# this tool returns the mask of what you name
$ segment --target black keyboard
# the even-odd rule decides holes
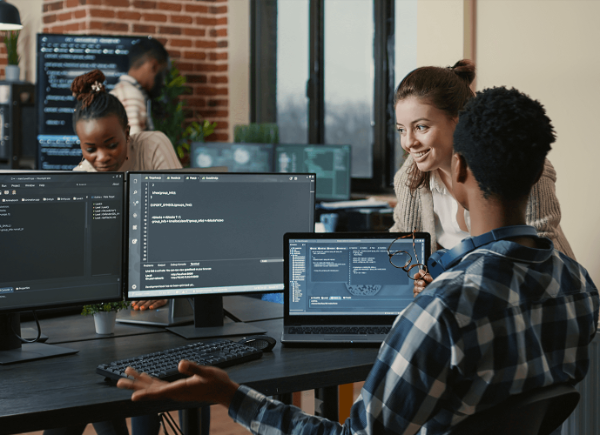
[[[99,365],[96,369],[96,373],[113,380],[128,376],[124,372],[127,367],[131,367],[140,373],[144,372],[154,377],[167,381],[172,381],[184,377],[177,369],[178,364],[183,358],[201,365],[214,366],[223,368],[262,358],[262,351],[250,346],[223,339],[212,339],[183,346],[132,358],[125,359],[106,364]]]
[[[290,326],[287,331],[289,334],[388,334],[392,326],[316,326]]]

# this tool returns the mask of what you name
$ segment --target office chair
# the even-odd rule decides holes
[[[573,386],[565,384],[557,384],[548,387],[544,387],[513,396],[502,403],[484,411],[474,414],[450,430],[449,435],[548,435],[561,425],[573,411],[579,402],[580,395]]]

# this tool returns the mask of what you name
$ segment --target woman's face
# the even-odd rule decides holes
[[[419,170],[425,172],[441,169],[450,174],[450,166],[453,149],[453,134],[458,118],[451,118],[443,111],[413,96],[398,102],[396,106],[397,129],[400,133],[401,147],[412,155]]]
[[[129,128],[124,130],[117,115],[110,115],[102,118],[87,120],[80,120],[76,125],[76,132],[80,140],[80,144],[83,156],[97,171],[117,171],[123,164],[127,157],[127,144],[129,137]]]

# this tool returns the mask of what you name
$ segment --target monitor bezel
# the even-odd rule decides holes
[[[118,174],[123,175],[121,180],[122,184],[122,199],[121,201],[123,206],[120,236],[121,238],[121,265],[120,278],[121,282],[119,296],[112,298],[85,298],[74,300],[68,302],[54,303],[40,305],[32,304],[23,306],[7,307],[0,306],[0,314],[8,314],[17,312],[78,306],[83,305],[89,305],[110,302],[117,302],[123,300],[125,287],[125,270],[123,260],[124,260],[126,251],[123,243],[125,235],[125,219],[123,215],[126,213],[126,205],[124,201],[126,184],[126,178],[123,173],[119,172],[96,172],[64,171],[32,170],[2,170],[0,174],[23,175],[44,175],[77,176],[81,175],[105,177]]]
[[[184,298],[190,298],[206,296],[225,296],[248,295],[254,295],[266,293],[283,293],[286,285],[283,281],[283,289],[264,289],[233,291],[224,292],[219,290],[202,293],[179,295],[158,295],[161,299]],[[125,300],[130,301],[157,299],[146,296],[133,297],[129,295],[129,257],[130,239],[129,235],[130,221],[130,214],[128,211],[125,219],[124,250],[124,271],[126,271],[127,280],[124,284],[124,294]],[[125,179],[126,190],[125,195],[127,204],[130,204],[130,191],[129,187],[131,174],[151,174],[172,173],[196,175],[203,169],[211,170],[208,168],[184,168],[176,171],[168,170],[126,171]],[[236,176],[273,176],[284,177],[287,173],[243,172],[220,172],[215,175]],[[315,209],[316,201],[315,197],[317,181],[315,173],[295,173],[294,176],[314,176],[315,191],[311,197],[312,207],[312,224],[314,229],[316,207]]]

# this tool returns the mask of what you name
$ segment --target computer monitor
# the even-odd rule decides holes
[[[44,172],[40,171],[19,172],[3,171],[0,175],[0,262],[2,269],[0,276],[0,363],[55,356],[56,347],[40,344],[22,344],[17,335],[20,331],[19,311],[121,300],[123,285],[123,217],[124,175],[119,173]]]
[[[232,143],[213,143],[193,142],[191,152],[191,168],[206,168],[218,166],[226,166],[229,172],[241,172],[264,173],[274,172],[273,154],[274,144]]]
[[[307,145],[283,144],[277,144],[275,150],[275,172],[289,173],[304,172],[315,173],[318,181],[316,195],[316,199],[320,201],[332,201],[349,200],[351,191],[351,145],[325,145],[311,144]]]
[[[72,127],[73,110],[76,102],[69,89],[74,78],[95,69],[100,69],[105,74],[107,90],[111,90],[117,82],[120,76],[127,73],[129,68],[128,55],[131,47],[143,38],[140,36],[37,34],[36,96],[37,108],[37,151],[36,168],[46,170],[70,170],[81,161],[82,155],[78,138]]]
[[[222,295],[278,292],[283,290],[283,235],[301,228],[305,231],[314,231],[315,174],[226,173],[216,174],[154,172],[128,172],[128,199],[129,205],[127,229],[128,267],[127,298],[132,299],[157,299],[173,297],[194,297],[194,325],[167,328],[187,338],[209,337],[228,335],[243,335],[264,331],[243,323],[223,324]]]

